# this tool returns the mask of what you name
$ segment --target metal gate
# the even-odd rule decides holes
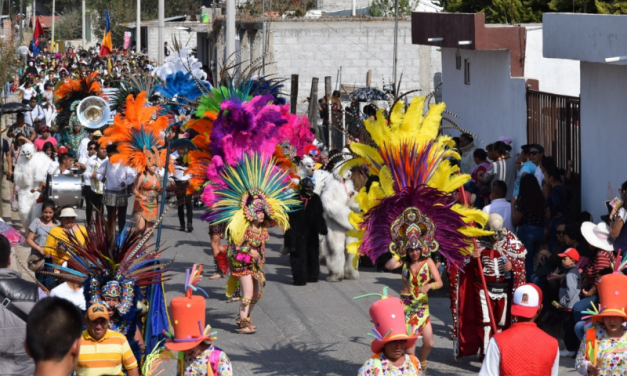
[[[574,196],[571,213],[579,213],[581,205],[581,184],[580,180],[581,166],[580,114],[580,98],[560,95],[532,90],[527,90],[527,143],[536,143],[545,147],[545,156],[552,156],[560,169],[567,170],[569,160],[573,163],[573,175],[568,184]]]

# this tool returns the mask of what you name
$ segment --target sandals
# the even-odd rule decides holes
[[[236,322],[239,328],[237,333],[244,334],[252,334],[256,332],[256,329],[252,326],[250,318],[246,318],[242,319],[243,318],[238,318]]]

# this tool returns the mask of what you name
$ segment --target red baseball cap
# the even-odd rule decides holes
[[[575,248],[570,248],[565,251],[565,252],[558,254],[559,257],[564,257],[568,256],[569,257],[575,261],[579,261],[580,257],[579,253],[578,252]]]
[[[517,288],[514,293],[511,310],[511,315],[527,318],[533,318],[537,313],[542,301],[542,292],[539,287],[534,284],[524,284]]]

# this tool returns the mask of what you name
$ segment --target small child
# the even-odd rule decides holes
[[[165,343],[166,348],[172,351],[178,351],[178,359],[177,376],[232,376],[232,369],[231,364],[225,352],[210,343],[217,339],[216,332],[211,330],[211,326],[205,326],[205,318],[206,308],[205,297],[192,295],[192,289],[201,289],[194,286],[200,279],[202,268],[194,265],[191,273],[187,272],[188,278],[185,283],[187,290],[185,296],[173,298],[170,304],[171,316],[174,333],[164,332],[168,338]]]
[[[575,355],[579,346],[580,341],[576,335],[575,330],[575,323],[572,311],[574,305],[580,300],[579,295],[581,291],[581,278],[580,273],[576,265],[580,257],[576,249],[569,247],[565,252],[557,255],[560,257],[565,271],[564,276],[560,284],[559,295],[559,302],[556,307],[564,311],[565,317],[563,322],[564,340],[566,347],[566,351],[560,351],[560,356],[571,357]]]

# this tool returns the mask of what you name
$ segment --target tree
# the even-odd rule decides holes
[[[55,38],[58,40],[65,40],[82,39],[82,13],[80,8],[76,8],[70,11],[65,14],[61,15],[55,25]]]
[[[371,16],[376,17],[396,17],[396,7],[395,0],[373,0],[369,8],[368,9]],[[412,11],[416,8],[419,2],[418,0],[398,0],[398,10],[399,16],[410,16]]]
[[[15,76],[18,72],[18,68],[20,64],[16,59],[16,52],[15,41],[10,38],[0,38],[0,86],[1,86],[8,82],[13,82]]]

